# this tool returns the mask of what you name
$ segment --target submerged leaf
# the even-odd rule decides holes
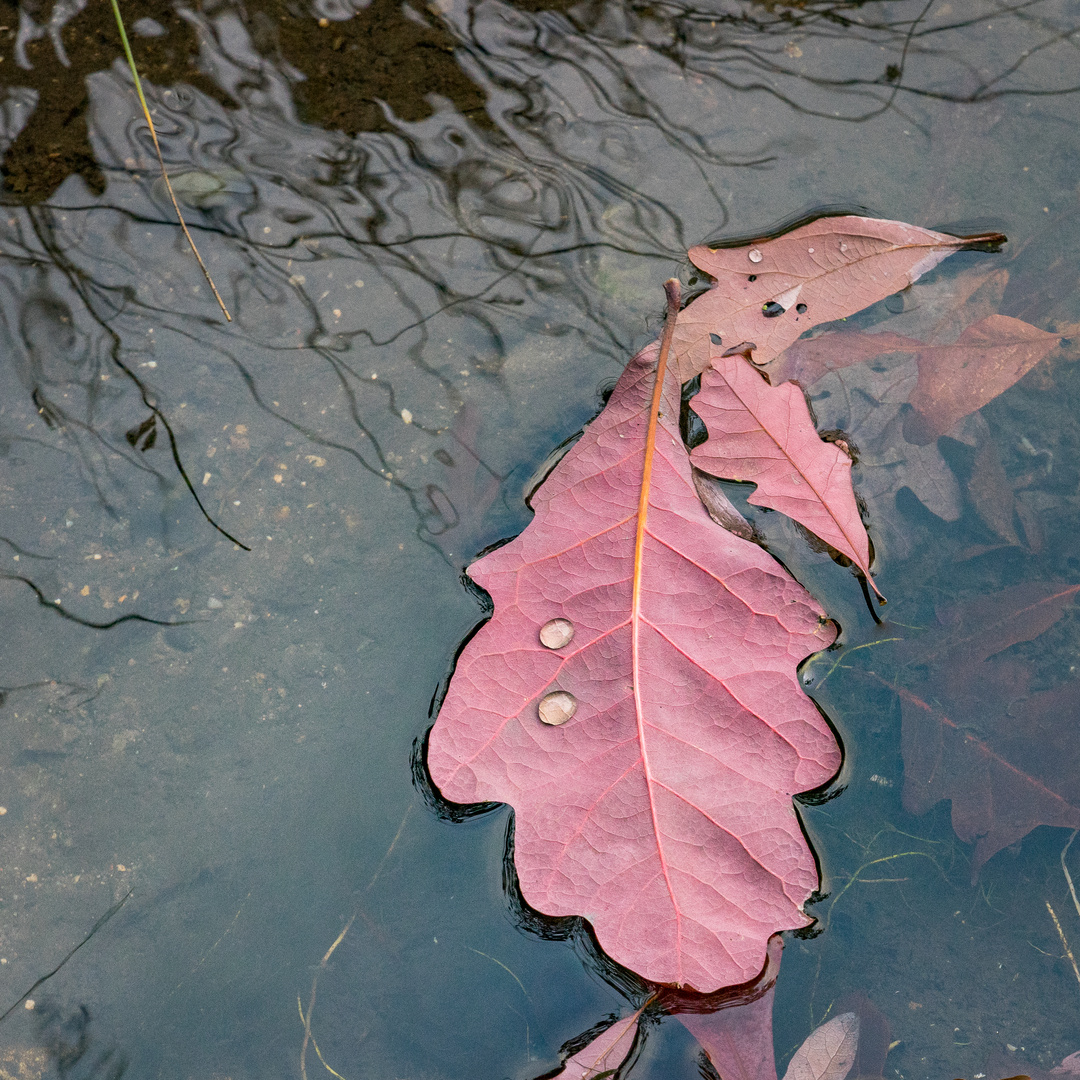
[[[789,380],[797,382],[805,388],[809,388],[830,372],[895,352],[912,353],[924,348],[923,342],[891,332],[875,332],[871,333],[826,331],[815,337],[797,341],[772,362],[766,370],[771,382],[775,385]]]
[[[729,531],[750,541],[754,536],[754,529],[729,499],[720,482],[714,477],[694,467],[692,471],[695,490],[712,520]]]
[[[904,422],[904,437],[910,444],[923,445],[950,431],[959,420],[981,408],[1014,384],[1059,343],[1060,336],[1043,331],[1019,320],[1000,315],[994,315],[966,328],[954,344],[926,347],[918,353],[919,379],[909,403],[916,409]]]
[[[918,373],[913,356],[895,355],[872,364],[861,364],[832,372],[812,387],[811,400],[820,425],[842,430],[858,449],[858,463],[853,470],[853,481],[869,509],[869,516],[875,527],[875,546],[881,556],[902,554],[906,538],[904,523],[895,503],[896,493],[906,486],[934,514],[947,521],[957,520],[962,512],[961,492],[957,479],[934,443],[919,447],[905,442],[902,431],[905,404],[917,381]]]
[[[1080,587],[1055,583],[1027,583],[970,601],[944,616],[944,626],[901,647],[902,656],[920,664],[931,663],[938,674],[899,691],[902,707],[902,750],[905,764],[904,805],[909,812],[923,813],[946,797],[952,801],[952,823],[959,839],[976,844],[972,866],[973,879],[988,859],[1041,824],[1080,828],[1080,771],[1073,720],[1080,705],[1080,684],[1069,682],[1056,689],[1029,694],[1030,673],[1022,663],[996,654],[1019,642],[1034,640],[1060,618]]]
[[[855,1059],[849,1074],[852,1080],[880,1080],[883,1076],[891,1041],[890,1028],[887,1018],[878,1010],[864,992],[860,990],[845,995],[834,1004],[837,1013],[853,1012],[859,1021],[858,1038]]]
[[[766,965],[749,1001],[736,1001],[709,1013],[681,1012],[676,1016],[699,1042],[715,1069],[724,1080],[777,1080],[774,1049],[772,1016],[775,984],[783,951],[783,940],[778,935],[769,940]]]
[[[793,1055],[784,1076],[784,1080],[845,1080],[856,1058],[859,1036],[859,1019],[854,1012],[847,1012],[839,1015],[814,1030]]]

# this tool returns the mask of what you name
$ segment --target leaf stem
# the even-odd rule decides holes
[[[140,79],[121,15],[118,0],[111,0],[112,5],[125,55],[134,80],[135,88],[146,120],[148,124],[164,181],[183,232],[216,299],[227,321],[232,321],[231,316],[219,293],[187,227],[171,184],[163,158],[156,131],[142,88]]]
[[[643,736],[644,710],[641,694],[640,651],[640,606],[643,565],[643,550],[656,436],[668,355],[676,326],[680,297],[680,282],[676,279],[669,279],[664,286],[667,299],[667,315],[659,350],[654,388],[651,400],[638,505],[632,581],[631,618],[632,682],[637,726],[642,755],[643,772],[649,791],[649,799],[658,851],[669,893],[674,905],[675,899],[660,842],[661,833],[651,789],[650,770],[645,740]],[[682,984],[682,957],[680,944],[678,966],[680,976],[677,981]]]
[[[639,608],[643,547],[648,507],[657,425],[668,356],[675,329],[680,299],[680,282],[672,277],[664,285],[667,301],[667,316],[660,346],[654,387],[651,402],[645,449],[643,473],[637,513],[637,528],[635,542],[632,609],[635,617]]]

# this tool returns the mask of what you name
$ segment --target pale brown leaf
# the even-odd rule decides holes
[[[784,1080],[845,1080],[856,1057],[859,1033],[859,1019],[855,1013],[849,1012],[837,1016],[813,1031],[794,1054],[785,1073]]]

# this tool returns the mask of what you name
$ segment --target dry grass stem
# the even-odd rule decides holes
[[[139,100],[150,131],[164,181],[181,227],[195,257],[227,321],[232,321],[231,315],[223,301],[187,227],[171,184],[163,158],[155,128],[144,94],[119,7],[118,0],[111,0],[125,55],[131,71]]]
[[[298,1006],[305,1032],[301,1051],[300,1066],[302,1080],[307,1080],[306,1067],[306,1054],[309,1043],[313,1046],[320,1061],[329,1072],[340,1080],[345,1079],[327,1064],[311,1031],[311,1015],[315,1002],[318,976],[318,972],[313,979],[308,1009],[305,1015],[300,998],[298,996]],[[333,953],[344,939],[356,917],[355,913],[348,921],[322,959],[320,965],[320,971],[324,969]]]
[[[302,1080],[307,1080],[306,1063],[306,1056],[309,1044],[313,1047],[318,1058],[327,1071],[340,1080],[346,1080],[326,1062],[311,1030],[311,1018],[316,998],[318,977],[326,967],[332,955],[345,938],[359,912],[353,914],[325,953],[313,978],[308,1007],[305,1013],[300,996],[297,1000],[300,1017],[304,1027],[304,1035],[300,1057],[300,1070]],[[380,875],[402,834],[413,808],[413,803],[407,808],[395,835],[364,891],[368,893]]]
[[[1078,982],[1080,984],[1080,969],[1068,943],[1066,937],[1056,914],[1048,901],[1046,903],[1047,909],[1052,919],[1066,954],[1071,963]]]

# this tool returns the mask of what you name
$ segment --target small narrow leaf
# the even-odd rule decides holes
[[[692,472],[695,489],[710,517],[719,525],[738,536],[751,541],[754,536],[753,528],[728,497],[719,481],[701,470],[694,468]]]

